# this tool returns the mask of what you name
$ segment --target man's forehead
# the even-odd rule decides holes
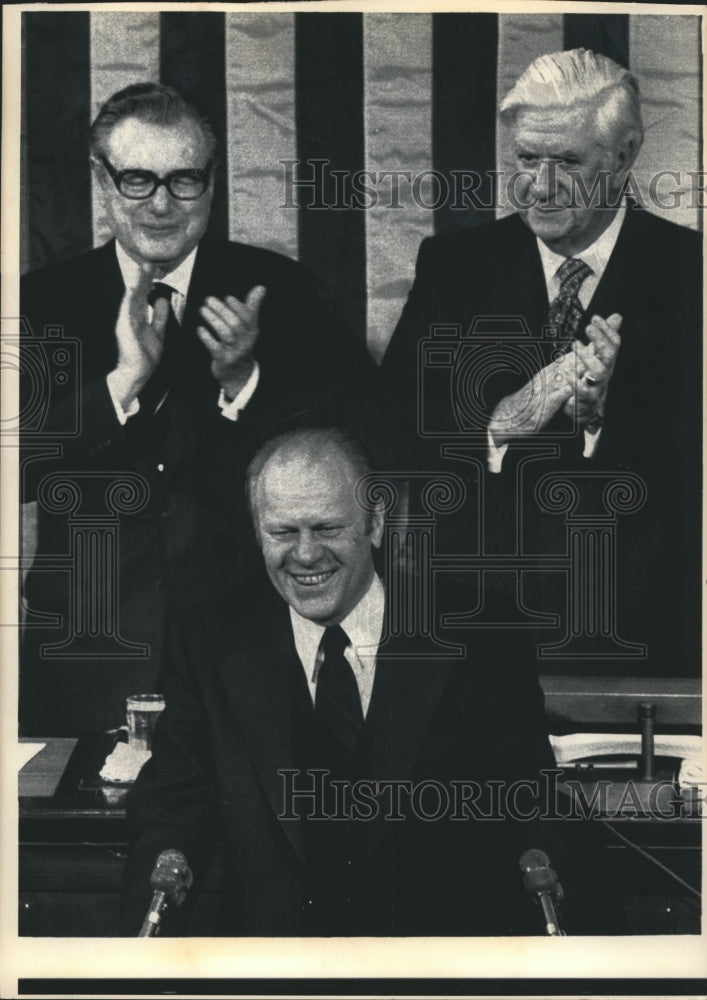
[[[596,137],[596,108],[590,105],[574,106],[569,107],[557,106],[538,108],[526,108],[519,112],[513,127],[513,134],[516,140],[539,138],[546,138],[550,140],[563,140],[591,143]]]
[[[106,147],[113,155],[127,157],[135,161],[148,157],[159,160],[167,160],[191,158],[202,159],[206,146],[206,140],[201,129],[197,123],[189,119],[183,119],[167,124],[145,121],[135,116],[129,116],[117,122],[106,138]]]
[[[296,507],[295,499],[315,499],[323,509],[353,497],[355,479],[352,469],[342,454],[332,451],[316,454],[302,453],[272,456],[265,465],[259,478],[258,491],[261,501],[270,504],[290,503],[294,511]]]

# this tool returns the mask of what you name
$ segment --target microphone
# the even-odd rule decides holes
[[[170,904],[177,907],[184,901],[187,892],[193,881],[193,876],[184,854],[176,849],[167,849],[160,854],[150,877],[150,886],[153,890],[152,900],[138,936],[143,937],[151,937],[158,933],[163,912]]]
[[[519,862],[520,868],[524,875],[523,881],[525,889],[541,906],[546,927],[546,931],[549,936],[566,936],[560,926],[556,906],[562,901],[564,894],[555,871],[551,868],[549,858],[543,851],[536,849],[531,849],[523,853]]]

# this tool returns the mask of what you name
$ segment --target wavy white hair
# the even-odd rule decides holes
[[[614,145],[618,140],[631,141],[635,155],[642,144],[644,132],[641,116],[640,93],[637,79],[631,72],[606,56],[581,48],[542,55],[533,61],[519,78],[500,106],[501,121],[511,126],[520,111],[527,109],[563,108],[584,106],[596,108],[597,134],[601,141]]]

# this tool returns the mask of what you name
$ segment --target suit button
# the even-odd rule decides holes
[[[163,463],[159,463],[157,466],[157,471],[161,473],[164,472],[165,467]]]

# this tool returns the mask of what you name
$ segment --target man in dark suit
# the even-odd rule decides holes
[[[115,95],[102,107],[91,129],[91,164],[113,239],[101,248],[30,274],[22,280],[22,312],[29,328],[23,347],[24,430],[22,480],[28,560],[35,555],[24,593],[28,607],[22,663],[21,720],[27,732],[57,734],[99,730],[123,722],[125,694],[152,689],[161,660],[166,609],[178,613],[259,572],[259,560],[243,502],[243,473],[258,444],[281,429],[336,420],[369,437],[376,424],[376,371],[364,348],[326,314],[305,268],[265,249],[208,238],[206,234],[217,162],[216,143],[209,122],[175,90],[156,84],[136,84]],[[48,371],[46,391],[37,379],[37,358]]]
[[[699,596],[701,420],[701,256],[699,235],[649,213],[624,196],[643,137],[638,84],[630,72],[607,58],[581,49],[541,56],[523,74],[501,105],[501,120],[510,131],[516,167],[506,186],[516,213],[492,224],[426,240],[420,248],[415,282],[383,363],[384,381],[389,387],[391,436],[398,463],[408,469],[438,469],[441,441],[451,444],[444,462],[461,458],[471,488],[485,494],[487,518],[480,551],[555,557],[567,553],[567,508],[538,489],[547,474],[565,474],[578,498],[569,518],[595,516],[616,528],[616,550],[610,553],[609,583],[599,579],[599,556],[584,579],[581,601],[592,603],[593,637],[572,651],[596,669],[617,656],[623,673],[699,672]],[[564,581],[549,569],[542,581],[535,568],[517,577],[524,611],[564,613]],[[469,526],[457,519],[453,544],[463,552]],[[420,361],[421,341],[435,337],[426,361]],[[440,379],[442,354],[447,360],[446,383]],[[514,589],[515,572],[504,583]]]
[[[216,844],[221,848],[221,902],[211,933],[228,935],[389,935],[542,933],[542,921],[523,891],[517,862],[523,849],[536,843],[530,814],[544,800],[540,769],[554,765],[545,730],[541,691],[532,670],[506,635],[494,644],[487,632],[477,636],[465,657],[449,662],[405,656],[393,640],[385,643],[390,604],[372,557],[384,538],[383,514],[378,508],[362,509],[356,498],[357,484],[372,468],[360,444],[337,428],[297,430],[265,443],[247,472],[249,502],[271,585],[269,594],[245,594],[177,623],[163,680],[166,707],[155,729],[152,758],[141,772],[127,803],[134,839],[126,870],[124,904],[126,933],[137,933],[148,906],[150,873],[162,850],[182,850],[196,879],[189,898],[195,901]],[[166,932],[205,931],[186,922],[186,908],[167,910]]]

